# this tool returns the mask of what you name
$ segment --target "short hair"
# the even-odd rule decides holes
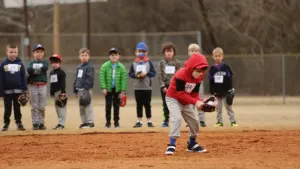
[[[176,47],[173,43],[169,42],[165,43],[162,45],[162,53],[165,54],[163,53],[167,50],[173,49],[174,53],[174,57],[176,54]]]
[[[199,50],[197,51],[201,52],[200,48],[198,44],[192,43],[194,44],[190,44],[188,47],[188,51],[195,50]]]
[[[79,50],[79,54],[86,53],[89,55],[90,55],[90,50],[86,48],[82,48]]]
[[[217,52],[218,52],[222,55],[224,55],[223,49],[219,47],[218,47],[214,49],[212,53],[213,55]]]
[[[14,48],[14,49],[19,47],[15,44],[7,44],[6,46],[6,50],[8,48]]]

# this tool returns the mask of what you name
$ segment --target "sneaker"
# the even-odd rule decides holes
[[[57,125],[57,126],[52,129],[57,130],[65,129],[64,128],[64,126],[60,124]]]
[[[196,152],[203,153],[208,151],[197,143],[197,142],[193,145],[189,144],[189,142],[187,142],[188,146],[187,147],[187,151],[192,152]]]
[[[24,124],[21,123],[17,124],[17,130],[21,131],[25,131],[26,130],[23,125]]]
[[[2,131],[7,131],[9,127],[9,125],[7,124],[5,124],[2,129]]]
[[[238,125],[237,126],[236,122],[232,122],[231,125],[233,127],[237,127]]]
[[[169,127],[168,122],[163,122],[161,127],[165,128],[168,127]]]
[[[119,122],[115,122],[114,125],[115,128],[120,128]]]
[[[47,127],[46,127],[43,123],[39,125],[39,130],[46,130]]]
[[[33,124],[33,128],[31,129],[35,130],[39,130],[39,125],[37,124]]]
[[[142,122],[139,121],[137,122],[136,123],[133,127],[134,128],[138,128],[142,127]]]
[[[206,125],[204,121],[200,121],[200,127],[206,127]]]
[[[111,126],[111,124],[107,122],[105,125],[106,128],[110,128]]]
[[[223,127],[223,123],[219,122],[218,121],[215,125],[215,127]]]
[[[88,127],[90,128],[94,128],[95,127],[94,123],[88,123]]]
[[[165,155],[173,155],[175,152],[176,147],[177,146],[173,145],[168,144],[168,146],[165,152]]]
[[[84,128],[88,128],[88,123],[84,123],[80,125],[79,128],[83,129]]]
[[[148,127],[154,127],[153,123],[151,122],[147,122]]]

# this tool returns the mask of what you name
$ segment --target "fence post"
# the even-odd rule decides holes
[[[86,48],[87,46],[87,41],[86,43],[87,37],[86,39],[86,34],[82,34],[82,48]]]
[[[200,53],[203,53],[202,50],[201,35],[201,31],[198,30],[197,33],[197,38],[196,36],[197,40],[197,44],[199,45],[200,49]],[[201,93],[199,95],[201,99],[204,99],[205,89],[203,81],[200,87],[199,93]]]
[[[201,35],[201,31],[197,31],[197,42],[200,48],[200,52],[202,53],[202,48]]]
[[[24,45],[25,47],[24,40],[24,34],[20,34],[20,42],[21,52],[20,53],[22,57],[22,61],[25,62],[25,56],[24,58],[25,53],[25,49]]]
[[[282,90],[283,100],[283,104],[286,104],[286,62],[285,64],[286,60],[285,55],[282,55]]]

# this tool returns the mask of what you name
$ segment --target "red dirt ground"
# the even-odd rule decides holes
[[[201,132],[199,139],[201,143],[209,152],[204,154],[186,152],[186,147],[187,133],[183,132],[181,137],[178,141],[177,146],[176,155],[172,156],[165,156],[164,151],[168,142],[167,133],[157,133],[153,132],[147,133],[92,133],[61,135],[35,135],[13,136],[0,136],[0,168],[11,169],[27,169],[34,168],[53,169],[62,168],[66,169],[109,168],[121,168],[125,169],[148,168],[180,168],[211,169],[215,168],[230,169],[264,169],[269,168],[282,169],[300,169],[300,130],[282,130],[278,131],[264,130],[245,130],[243,131],[207,131]]]

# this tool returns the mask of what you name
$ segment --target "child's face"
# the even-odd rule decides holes
[[[61,64],[58,62],[52,62],[51,64],[53,69],[58,69],[59,68]]]
[[[119,59],[120,57],[118,53],[111,53],[109,56],[110,59],[112,63],[116,63]]]
[[[167,60],[172,60],[174,55],[174,51],[171,47],[170,49],[166,49],[164,52],[164,55]]]
[[[40,49],[38,49],[34,51],[33,54],[34,58],[37,60],[42,60],[44,56],[44,50]]]
[[[147,56],[148,52],[143,50],[137,50],[136,53],[136,57],[139,57],[139,54],[145,54],[143,55]],[[141,58],[142,58],[142,57],[141,56]]]
[[[191,56],[196,53],[200,54],[200,51],[195,49],[193,49],[188,52],[189,56]]]
[[[195,68],[192,73],[192,77],[195,79],[196,79],[200,78],[205,71],[206,70],[201,69],[197,69]]]
[[[15,60],[18,54],[18,48],[6,48],[6,53],[7,55],[9,60]]]
[[[81,62],[83,63],[87,63],[89,61],[90,57],[88,53],[84,52],[79,54],[81,55],[79,57]]]
[[[219,52],[215,52],[213,55],[213,60],[214,60],[216,64],[221,64],[223,60],[224,57],[223,54],[222,54]]]

